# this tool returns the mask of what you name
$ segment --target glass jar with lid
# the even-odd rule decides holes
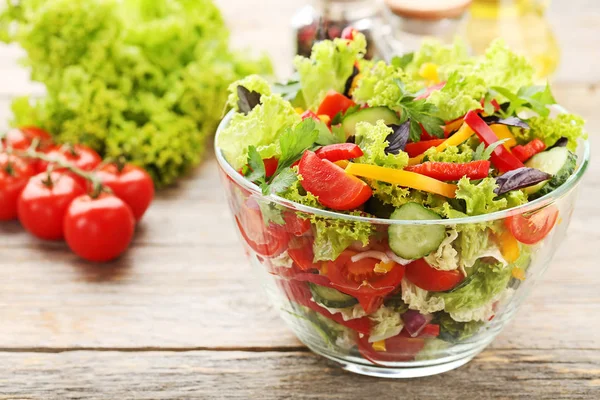
[[[313,0],[310,4],[302,8],[292,19],[292,27],[294,31],[294,37],[296,53],[305,56],[310,56],[312,46],[316,41],[336,38],[341,36],[343,29],[349,26],[363,33],[367,37],[368,47],[367,58],[373,58],[374,50],[372,38],[372,33],[380,8],[380,2],[375,0]]]
[[[473,0],[384,0],[385,6],[381,12],[380,21],[373,33],[373,39],[377,52],[380,57],[389,61],[392,57],[417,50],[425,38],[433,37],[445,43],[451,43],[456,36],[464,34],[465,28],[465,16]]]

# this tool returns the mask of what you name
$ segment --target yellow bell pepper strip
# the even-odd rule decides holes
[[[333,163],[344,169],[349,165],[349,161],[347,160],[338,160]]]
[[[511,273],[512,277],[521,281],[524,281],[526,276],[526,274],[524,270],[521,268],[516,266],[512,268]]]
[[[494,124],[489,126],[495,133],[499,140],[508,139],[507,141],[503,143],[504,147],[508,150],[517,145],[517,141],[510,131],[510,129],[505,125],[498,124]]]
[[[443,182],[417,173],[389,168],[366,164],[350,163],[345,170],[348,174],[375,180],[394,184],[444,196],[448,198],[455,198],[455,193],[457,189],[456,185]]]
[[[467,124],[463,123],[463,124],[458,131],[436,147],[436,152],[441,152],[450,146],[457,146],[465,141],[471,137],[475,133]],[[419,156],[409,159],[409,165],[414,165],[422,163],[425,156],[424,154],[419,155]]]
[[[372,346],[373,350],[381,352],[385,352],[386,351],[386,347],[385,340],[380,340],[382,341],[379,341],[372,343]]]
[[[462,118],[458,118],[457,120],[451,121],[447,123],[446,124],[444,128],[444,134],[446,138],[449,137],[452,132],[456,131],[463,125],[464,121]]]
[[[502,255],[508,263],[513,263],[519,258],[520,254],[520,250],[518,242],[514,236],[512,235],[510,231],[504,231],[504,232],[495,236]]]

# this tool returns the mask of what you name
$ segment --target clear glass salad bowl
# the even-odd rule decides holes
[[[547,268],[566,232],[573,212],[578,186],[589,162],[589,145],[587,141],[579,145],[577,170],[562,186],[545,196],[519,207],[485,215],[464,218],[414,221],[382,219],[343,214],[303,206],[273,195],[264,196],[258,187],[247,180],[227,163],[219,149],[215,150],[228,200],[240,238],[248,257],[273,305],[298,338],[314,352],[336,362],[349,371],[379,377],[407,378],[433,375],[454,369],[468,362],[486,347],[514,317],[516,312]],[[477,260],[466,261],[464,251],[459,256],[467,268],[480,268],[450,292],[426,292],[407,281],[408,268],[397,266],[395,278],[384,274],[367,285],[341,279],[333,272],[373,257],[379,257],[384,268],[390,263],[407,264],[406,260],[395,257],[386,244],[389,229],[418,231],[424,227],[441,227],[451,237],[453,231],[465,236],[471,231],[478,238],[489,242],[487,253],[477,255]],[[313,242],[323,240],[324,232],[329,232],[329,240],[347,240],[343,233],[358,229],[369,230],[373,233],[368,244],[354,243],[333,261],[313,262]],[[275,211],[282,221],[265,224]],[[430,313],[421,313],[413,309],[415,304],[429,309]],[[223,120],[217,134],[228,124],[231,114]],[[327,301],[328,307],[314,298],[322,295]],[[460,235],[455,241],[455,247],[460,247]],[[346,293],[331,291],[332,286]],[[356,292],[356,299],[346,294]]]

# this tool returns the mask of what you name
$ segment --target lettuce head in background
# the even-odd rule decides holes
[[[37,125],[52,133],[57,141],[87,144],[106,157],[122,157],[146,169],[152,176],[158,186],[168,185],[200,161],[207,144],[207,138],[215,132],[227,100],[227,88],[234,81],[250,74],[271,74],[271,65],[267,59],[251,60],[229,49],[229,35],[219,10],[210,0],[81,0],[0,0],[0,34],[0,41],[19,44],[27,53],[22,63],[31,70],[31,79],[45,85],[46,95],[40,99],[16,98],[12,106],[14,126]]]

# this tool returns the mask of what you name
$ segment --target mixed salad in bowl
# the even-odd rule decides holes
[[[484,56],[471,58],[460,41],[449,47],[429,41],[418,51],[386,62],[364,60],[365,38],[360,34],[315,44],[310,58],[296,57],[297,74],[289,82],[272,85],[255,75],[232,84],[229,102],[233,110],[223,122],[216,137],[216,146],[236,223],[253,263],[268,274],[265,286],[300,339],[317,352],[360,372],[376,374],[385,366],[399,372],[396,376],[415,376],[440,372],[461,365],[483,349],[509,320],[533,281],[543,272],[564,232],[573,207],[574,189],[587,164],[587,145],[583,119],[558,107],[548,85],[535,85],[533,67],[499,41],[492,44]]]

